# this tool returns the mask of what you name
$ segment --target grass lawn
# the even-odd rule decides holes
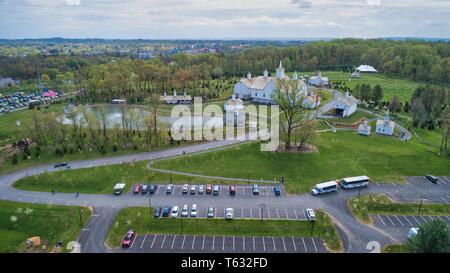
[[[348,205],[357,219],[363,223],[372,224],[372,219],[370,218],[370,214],[378,214],[401,215],[417,215],[419,210],[419,203],[395,203],[385,195],[364,195],[358,200],[356,196],[348,200]],[[431,204],[423,203],[421,209],[421,215],[443,215],[450,216],[450,204]]]
[[[350,116],[348,117],[342,118],[328,119],[328,121],[332,124],[340,123],[342,124],[346,124],[350,125],[357,122],[362,118],[372,119],[377,117],[373,115],[362,111],[357,110],[357,111]]]
[[[340,81],[345,82],[348,87],[353,89],[358,83],[360,84],[366,83],[370,84],[372,88],[377,84],[381,86],[383,90],[383,100],[388,101],[396,94],[399,98],[401,102],[410,101],[412,95],[414,91],[421,83],[410,81],[410,80],[390,78],[380,74],[365,74],[363,73],[359,79],[349,79],[352,73],[347,73],[339,71],[324,71],[321,75],[328,77],[332,81]]]
[[[260,143],[251,143],[219,151],[159,161],[155,163],[154,167],[207,175],[270,180],[278,179],[283,176],[286,178],[286,190],[291,193],[308,192],[315,184],[348,176],[367,175],[377,182],[404,182],[403,176],[422,175],[426,173],[432,173],[436,175],[450,175],[450,160],[437,157],[426,151],[426,146],[413,140],[406,143],[393,138],[374,135],[367,137],[359,136],[355,132],[341,131],[336,133],[328,132],[320,134],[316,144],[320,152],[303,154],[291,153],[260,152]],[[152,181],[162,183],[169,183],[169,175],[154,173],[145,168],[147,162],[138,162],[133,166],[126,164],[119,166],[105,166],[88,169],[63,171],[25,178],[16,182],[16,187],[21,189],[41,191],[49,191],[53,189],[64,192],[111,193],[112,186],[119,181],[124,181],[129,187],[133,183]],[[173,182],[180,183],[195,183],[218,182],[200,178],[172,175]]]
[[[406,245],[386,245],[382,251],[382,253],[410,253],[410,252]]]
[[[65,249],[68,242],[76,240],[81,229],[79,215],[79,207],[53,206],[29,204],[20,203],[5,201],[0,201],[0,253],[20,252],[31,251],[26,249],[25,242],[27,238],[38,236],[41,238],[41,244],[45,243],[47,247],[47,251],[51,251],[53,247],[58,241],[62,241]],[[83,224],[86,223],[91,214],[91,210],[87,208],[82,208],[82,214]]]
[[[316,212],[317,221],[312,232],[310,223],[305,221],[275,220],[237,220],[227,221],[223,219],[197,219],[187,218],[183,219],[157,218],[150,217],[148,208],[126,208],[121,211],[109,232],[107,239],[107,245],[114,247],[119,247],[126,232],[130,229],[134,229],[139,234],[149,233],[158,234],[180,234],[181,230],[181,226],[180,221],[183,221],[183,234],[196,235],[225,235],[248,236],[290,236],[321,237],[326,243],[329,249],[335,251],[341,251],[343,247],[338,234],[330,218],[324,213],[320,211]]]

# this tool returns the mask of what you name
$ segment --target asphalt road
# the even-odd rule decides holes
[[[324,196],[314,197],[309,194],[276,196],[272,195],[253,197],[239,194],[233,197],[223,194],[213,197],[205,197],[185,195],[180,194],[171,196],[159,195],[152,196],[152,206],[195,204],[204,208],[210,206],[221,208],[232,207],[236,210],[243,209],[258,209],[263,202],[268,210],[268,215],[274,215],[272,211],[282,212],[295,210],[302,211],[307,208],[320,209],[326,210],[336,222],[345,247],[345,252],[372,252],[373,241],[381,246],[391,243],[400,242],[397,238],[377,226],[370,226],[359,223],[351,214],[346,204],[349,197],[357,195],[359,190],[352,190],[348,191],[340,190],[339,192]],[[109,251],[104,244],[107,232],[119,210],[124,207],[148,206],[149,200],[143,196],[135,196],[131,194],[126,194],[121,196],[90,194],[81,194],[76,198],[75,194],[65,193],[34,192],[19,190],[12,187],[15,181],[29,175],[38,174],[45,171],[52,172],[57,171],[49,164],[17,171],[13,173],[0,176],[0,199],[14,201],[30,203],[62,205],[77,205],[94,207],[94,214],[81,234],[79,239],[84,252],[105,252]],[[438,184],[433,184],[420,177],[409,177],[406,184],[373,183],[370,187],[361,190],[361,194],[374,193],[384,193],[397,201],[418,202],[422,197],[425,202],[444,203],[450,203],[450,181],[448,177],[441,177]],[[213,149],[219,149],[242,142],[241,141],[217,141],[159,151],[91,160],[71,162],[72,169],[86,168],[103,165],[146,160],[153,160],[183,155],[183,151],[188,154],[209,151]]]

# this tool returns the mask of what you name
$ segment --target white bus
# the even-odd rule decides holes
[[[350,177],[341,179],[340,182],[342,188],[347,189],[355,188],[366,187],[369,185],[370,178],[366,176],[359,176],[357,177]]]
[[[319,184],[318,184],[313,188],[311,192],[313,195],[317,195],[327,193],[333,192],[337,191],[338,187],[338,183],[334,181],[329,181],[331,182],[327,182]]]

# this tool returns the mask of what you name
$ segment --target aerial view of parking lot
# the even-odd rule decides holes
[[[30,256],[36,253],[56,253],[52,257],[77,256],[156,255],[178,257],[167,263],[173,270],[201,268],[211,270],[243,267],[272,270],[277,260],[294,264],[296,256],[346,256],[349,252],[366,256],[391,256],[395,253],[450,253],[450,38],[450,1],[357,0],[353,1],[262,0],[236,1],[214,0],[94,1],[74,0],[16,1],[0,0],[0,254],[13,253]]]

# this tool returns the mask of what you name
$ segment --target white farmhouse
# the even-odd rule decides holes
[[[321,73],[319,72],[317,76],[311,76],[308,82],[311,85],[319,87],[327,87],[329,85],[329,81],[328,77],[322,77]]]
[[[276,87],[278,80],[289,80],[289,77],[285,75],[285,70],[282,66],[281,60],[279,66],[276,70],[276,77],[269,77],[267,69],[264,71],[263,76],[252,77],[251,73],[247,73],[247,78],[243,78],[235,85],[234,90],[234,95],[238,98],[245,100],[249,100],[256,103],[264,104],[268,104],[270,105],[275,103],[272,98],[272,94]],[[302,93],[307,94],[306,85],[302,82],[300,88],[302,89]],[[293,80],[298,80],[298,76],[297,73],[294,73]]]
[[[383,120],[379,119],[376,124],[376,133],[379,134],[392,136],[394,132],[395,124],[395,122],[391,120],[390,121],[389,111],[387,111],[385,115]]]
[[[236,125],[240,127],[244,126],[245,118],[245,114],[243,110],[246,109],[242,100],[238,98],[233,94],[231,99],[226,102],[225,102],[224,106],[225,114],[225,119],[227,126],[232,126]]]
[[[347,90],[344,97],[337,100],[334,107],[336,110],[336,114],[337,114],[343,117],[347,117],[353,114],[357,109],[357,101]]]
[[[364,120],[360,125],[358,129],[358,133],[361,135],[369,136],[371,132],[371,127],[372,126],[368,125],[368,121],[366,120]]]

